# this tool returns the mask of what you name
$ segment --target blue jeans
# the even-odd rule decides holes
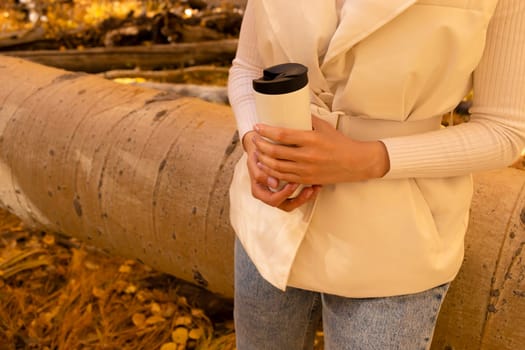
[[[447,284],[416,294],[379,298],[348,298],[289,287],[285,292],[274,287],[262,278],[237,239],[235,246],[235,306],[234,310],[237,350],[298,350],[313,349],[314,336],[321,319],[323,323],[325,350],[394,350],[429,350],[439,310],[449,285]]]

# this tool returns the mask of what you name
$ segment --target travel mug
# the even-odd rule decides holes
[[[253,84],[258,122],[269,125],[278,127],[305,130],[312,130],[310,105],[310,100],[307,71],[309,70],[303,65],[296,63],[286,63],[270,67],[263,70],[263,76],[253,80]],[[270,189],[277,191],[282,189],[287,184],[281,180],[277,189]],[[303,186],[300,186],[291,197],[292,198],[299,194]]]

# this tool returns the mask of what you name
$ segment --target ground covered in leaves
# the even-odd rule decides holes
[[[72,238],[28,229],[23,226],[17,218],[0,210],[0,350],[29,349],[56,349],[61,350],[86,349],[153,349],[170,350],[193,349],[234,349],[234,337],[231,306],[197,289],[193,290],[173,277],[160,273],[138,262],[109,255],[102,251],[85,245]],[[198,304],[207,305],[207,309]]]
[[[86,245],[71,237],[32,230],[25,227],[18,218],[0,209],[0,350],[92,350],[183,350],[190,349],[213,350],[235,350],[235,336],[233,324],[231,303],[168,275],[158,272],[139,262],[110,255],[97,248]],[[322,332],[318,332],[315,349],[322,350]]]

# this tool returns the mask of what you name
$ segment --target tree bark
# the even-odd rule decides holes
[[[228,221],[228,189],[234,165],[242,152],[235,131],[235,124],[228,107],[210,104],[191,98],[173,98],[158,91],[119,85],[95,76],[69,73],[0,55],[0,205],[34,226],[69,234],[122,256],[137,258],[154,267],[228,297],[233,295],[232,231]],[[467,350],[518,349],[525,341],[525,277],[525,172],[516,168],[476,174],[471,220],[466,239],[465,261],[445,300],[438,322],[433,349],[453,348]]]
[[[438,350],[449,349],[474,350],[506,350],[521,349],[525,343],[525,266],[525,171],[511,168],[475,174],[475,186],[470,220],[465,242],[465,259],[460,272],[452,284],[444,302],[438,321],[432,349]]]
[[[221,40],[195,43],[189,43],[135,47],[93,48],[89,49],[60,51],[56,50],[19,51],[1,52],[6,55],[23,58],[34,62],[71,71],[80,71],[90,73],[97,73],[117,69],[126,69],[138,67],[144,70],[150,70],[168,67],[180,67],[190,65],[194,65],[225,62],[231,62],[235,54],[238,39]]]
[[[138,258],[153,267],[226,296],[232,297],[232,255],[233,233],[228,221],[228,186],[234,165],[241,153],[231,112],[228,107],[131,86],[123,86],[96,76],[61,71],[14,58],[0,55],[0,204],[32,226],[69,234],[123,256]]]

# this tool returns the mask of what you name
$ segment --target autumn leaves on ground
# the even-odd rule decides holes
[[[179,289],[188,288],[172,277],[156,272],[139,262],[110,256],[100,250],[85,246],[73,238],[28,230],[13,216],[5,212],[0,212],[0,304],[0,350],[31,349],[153,349],[171,350],[192,349],[234,349],[234,337],[232,321],[229,315],[215,315],[212,321],[189,295],[183,296]],[[228,305],[221,305],[215,309],[228,309]]]

